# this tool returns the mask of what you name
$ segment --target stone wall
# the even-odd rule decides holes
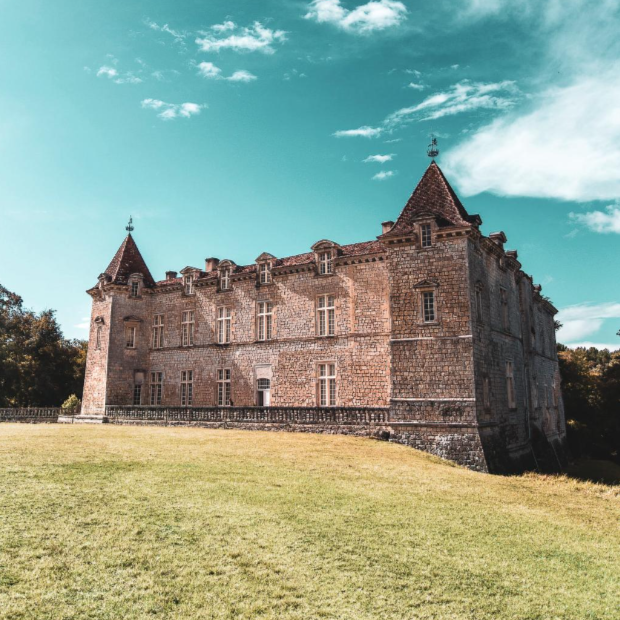
[[[54,407],[41,407],[39,408],[0,408],[0,422],[14,422],[37,423],[56,423],[61,412],[61,409]]]

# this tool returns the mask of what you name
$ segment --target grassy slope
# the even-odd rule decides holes
[[[494,619],[617,618],[620,607],[620,496],[614,488],[562,479],[531,476],[512,478],[486,476],[458,468],[405,447],[355,438],[295,434],[104,426],[4,425],[0,425],[0,618],[64,619],[207,618]]]

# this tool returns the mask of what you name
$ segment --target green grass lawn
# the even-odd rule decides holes
[[[405,447],[366,439],[319,435],[141,427],[0,424],[0,618],[77,619],[335,618],[360,619],[620,619],[620,491],[610,487],[558,477],[529,476],[508,478],[474,473]]]

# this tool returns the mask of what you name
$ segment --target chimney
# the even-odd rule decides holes
[[[504,232],[500,231],[501,232],[495,232],[490,234],[489,237],[493,242],[501,248],[503,249],[504,244],[507,240],[507,238]]]
[[[518,254],[517,250],[511,250],[506,252],[506,256],[515,260],[519,259],[518,258]]]
[[[394,221],[386,221],[382,222],[382,234],[386,234],[394,225]]]
[[[177,272],[175,271],[166,271],[165,276],[166,274],[166,280],[172,280],[176,278],[177,276]]]
[[[205,270],[207,273],[212,272],[216,269],[219,263],[220,262],[218,258],[214,258],[212,257],[210,258],[206,258],[205,261]]]

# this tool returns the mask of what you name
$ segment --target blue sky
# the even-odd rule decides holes
[[[396,218],[428,163],[425,151],[430,131],[438,135],[441,152],[438,161],[470,212],[482,215],[484,233],[504,229],[511,248],[561,311],[563,342],[620,346],[620,201],[620,2],[601,0],[594,12],[586,0],[371,1],[130,0],[110,3],[87,0],[0,0],[0,283],[21,294],[32,309],[55,308],[67,337],[85,337],[91,299],[83,291],[93,285],[124,238],[127,218],[133,214],[136,240],[156,280],[167,270],[200,265],[208,255],[249,264],[264,250],[280,257],[305,251],[321,237],[347,244],[376,237],[381,221]]]

